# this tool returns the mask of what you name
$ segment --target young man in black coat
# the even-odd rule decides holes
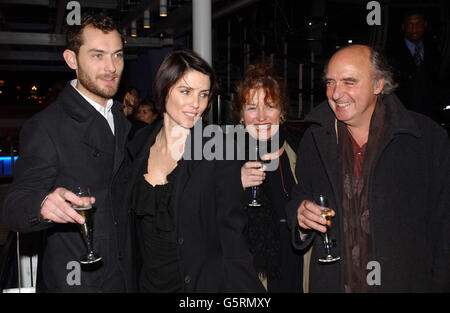
[[[134,290],[131,244],[128,214],[124,201],[124,191],[127,182],[125,144],[130,126],[123,113],[121,104],[111,99],[117,90],[124,66],[122,39],[112,19],[103,15],[84,14],[80,26],[73,25],[67,32],[67,49],[62,54],[68,66],[76,72],[77,79],[68,83],[55,102],[27,122],[22,129],[20,140],[20,154],[14,174],[14,181],[6,197],[3,210],[5,226],[17,232],[44,232],[44,249],[40,252],[37,279],[37,292],[125,292]],[[80,233],[79,224],[84,224],[84,218],[71,207],[79,205],[87,200],[95,209],[93,240],[94,249],[103,259],[97,263],[79,266],[80,257],[86,253],[87,247]],[[78,198],[73,192],[77,186],[89,187],[93,198]]]
[[[389,68],[379,53],[366,46],[354,45],[342,49],[335,53],[327,65],[325,78],[328,101],[319,105],[306,119],[316,124],[308,129],[301,141],[297,154],[296,173],[299,183],[293,190],[293,199],[286,208],[292,230],[294,246],[305,251],[310,250],[309,292],[413,292],[450,291],[450,235],[448,228],[450,221],[450,194],[447,189],[450,184],[450,145],[448,136],[442,128],[427,117],[406,109],[392,92],[395,86]],[[326,220],[321,214],[321,207],[317,204],[320,194],[328,198],[328,206],[334,210],[330,234],[332,256],[340,256],[339,260],[327,263],[317,262],[326,254],[321,236],[326,230]]]

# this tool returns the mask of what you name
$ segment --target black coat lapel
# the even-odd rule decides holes
[[[186,139],[185,149],[183,155],[183,157],[179,160],[178,165],[179,169],[174,188],[174,193],[172,199],[172,204],[175,209],[175,219],[178,215],[178,210],[180,206],[180,202],[185,189],[188,184],[193,172],[201,163],[203,159],[203,149],[204,144],[203,131],[203,124],[197,124],[201,122],[200,120],[190,131],[189,135]],[[200,148],[202,149],[201,156],[197,151],[193,151]],[[198,144],[198,140],[200,140],[202,144]],[[197,140],[197,144],[195,143]]]
[[[124,149],[129,131],[131,127],[130,123],[126,119],[124,115],[122,110],[120,110],[121,106],[115,101],[112,108],[112,112],[114,117],[115,136],[115,150],[114,157],[113,176],[117,172],[121,165],[123,161],[125,152]]]
[[[189,168],[189,161],[183,160],[178,161],[178,174],[175,181],[175,185],[173,189],[173,195],[172,193],[171,203],[174,209],[175,217],[175,221],[177,221],[179,214],[178,210],[179,210],[181,198],[186,185],[191,175],[191,171]],[[176,223],[177,226],[180,223]]]
[[[162,126],[162,120],[155,125],[147,126],[140,130],[135,136],[131,142],[127,145],[127,149],[129,154],[133,161],[132,166],[132,170],[129,191],[132,192],[132,187],[137,178],[139,171],[143,165],[143,162],[147,162],[149,150],[154,143],[157,135]]]
[[[312,135],[320,157],[332,186],[335,199],[340,199],[340,193],[338,189],[338,175],[339,157],[337,149],[337,136],[335,126],[336,120],[333,112],[329,106],[327,100],[325,100],[316,107],[305,119],[306,122],[317,124],[312,131]]]
[[[127,145],[127,149],[133,161],[140,159],[147,158],[148,156],[148,151],[150,147],[154,144],[156,137],[158,133],[161,129],[163,125],[162,120],[155,125],[149,125],[141,129],[135,136],[131,142]]]
[[[82,136],[82,142],[96,150],[111,154],[114,154],[114,138],[107,122],[75,89],[71,86],[69,82],[59,96],[58,99],[63,105],[63,111],[80,124],[84,124],[82,128],[84,132]]]
[[[96,150],[106,153],[110,154],[114,154],[114,137],[112,133],[106,120],[98,114],[92,117],[89,121],[83,136],[82,142],[87,145]]]
[[[312,133],[318,152],[327,174],[329,181],[332,182],[332,187],[335,199],[340,199],[340,193],[337,188],[338,184],[338,176],[339,174],[338,169],[339,159],[337,147],[336,134],[334,127],[335,126],[329,125],[315,129]]]

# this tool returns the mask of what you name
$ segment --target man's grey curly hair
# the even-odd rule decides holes
[[[395,91],[398,85],[394,80],[392,68],[387,61],[385,56],[380,52],[372,47],[368,47],[370,52],[371,63],[374,69],[374,81],[377,81],[379,79],[384,78],[384,85],[383,89],[381,93],[386,95],[390,94]]]

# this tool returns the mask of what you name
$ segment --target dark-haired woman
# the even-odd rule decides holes
[[[290,199],[290,190],[297,183],[294,171],[296,156],[295,152],[298,144],[297,139],[287,131],[282,124],[285,120],[288,103],[283,82],[272,67],[266,64],[251,64],[247,68],[242,79],[236,84],[236,96],[233,105],[234,114],[237,120],[246,127],[250,136],[259,142],[260,147],[260,154],[267,152],[264,159],[273,161],[276,166],[270,170],[262,171],[260,162],[248,161],[241,167],[241,175],[242,185],[246,190],[247,197],[243,205],[249,217],[247,235],[254,258],[255,269],[268,292],[302,292],[303,255],[291,246],[291,237],[286,220],[285,206]],[[252,186],[260,186],[260,201],[263,205],[259,207],[246,206],[250,201],[251,190]]]
[[[240,163],[233,161],[208,161],[203,157],[195,160],[190,152],[206,140],[193,131],[195,123],[201,123],[202,118],[208,110],[216,89],[215,75],[210,66],[193,52],[185,49],[168,53],[157,71],[153,86],[153,96],[157,110],[164,116],[157,126],[142,130],[129,147],[134,158],[131,199],[135,219],[141,264],[139,272],[139,287],[141,292],[260,292],[264,290],[257,277],[243,232],[246,222],[246,217],[240,206],[242,191],[240,184]]]

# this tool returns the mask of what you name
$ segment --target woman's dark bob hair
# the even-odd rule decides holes
[[[207,115],[217,90],[216,74],[209,64],[196,53],[190,50],[182,50],[175,50],[171,52],[165,57],[156,73],[153,84],[153,92],[152,92],[156,110],[161,116],[165,111],[166,101],[168,94],[175,83],[182,78],[184,74],[192,70],[200,72],[206,75],[210,78],[210,87],[207,107],[202,115],[203,119]]]

